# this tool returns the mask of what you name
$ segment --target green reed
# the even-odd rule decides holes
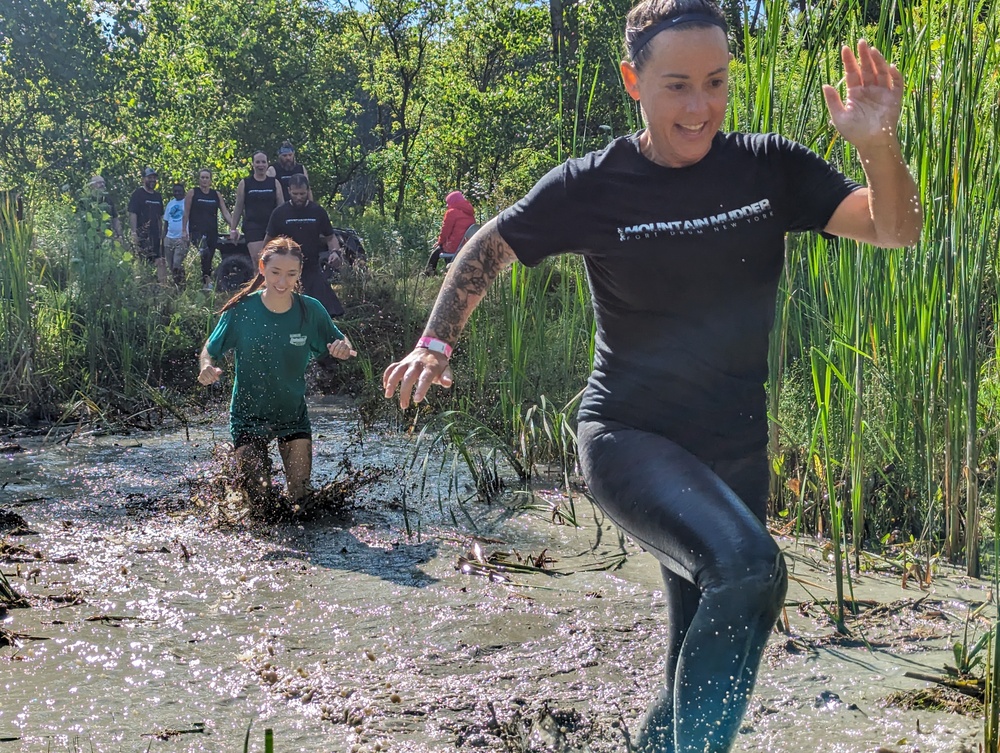
[[[31,303],[31,289],[37,280],[37,270],[31,256],[32,222],[30,217],[19,221],[12,195],[4,192],[0,197],[0,365],[0,395],[5,403],[31,401],[34,390],[34,373],[37,356],[37,339],[36,322]]]
[[[859,3],[821,4],[793,18],[783,2],[764,0],[767,24],[761,34],[745,37],[746,58],[734,64],[730,127],[749,130],[776,130],[815,149],[853,176],[864,179],[856,152],[829,127],[819,85],[840,80],[839,46],[865,36],[899,66],[908,87],[899,134],[925,209],[925,231],[916,249],[887,250],[810,235],[789,238],[770,351],[769,409],[773,422],[769,443],[776,471],[771,495],[801,527],[828,531],[836,551],[838,602],[842,600],[841,563],[848,529],[853,540],[855,570],[861,567],[859,553],[864,542],[896,528],[920,533],[927,556],[940,548],[953,560],[964,559],[970,574],[978,574],[980,483],[997,484],[994,475],[982,479],[981,444],[998,440],[980,430],[980,391],[985,374],[997,375],[996,353],[986,346],[994,337],[995,320],[985,303],[997,294],[987,283],[987,271],[997,268],[997,206],[1000,168],[996,37],[1000,12],[989,3],[952,4],[931,0],[894,7],[886,2],[877,26],[863,28]],[[793,399],[799,382],[816,384],[812,395]]]
[[[1000,749],[1000,608],[996,608],[985,661],[984,725],[984,750],[988,753],[998,753]],[[993,594],[1000,592],[1000,507],[1000,486],[994,478],[992,533],[993,537],[992,548],[993,563],[992,572]],[[1000,424],[996,410],[1000,405],[994,397],[984,412],[984,420],[994,440],[993,455],[995,467],[1000,468]],[[997,382],[997,369],[1000,362],[1000,338],[994,337],[990,357],[991,368],[987,369],[987,378],[992,380],[992,384],[986,383],[984,392],[997,394],[999,389]],[[993,322],[1000,321],[1000,266],[992,264],[989,273],[994,293],[991,304]]]
[[[847,377],[837,392],[841,450],[834,454],[851,490],[858,487],[871,463],[858,461],[865,455],[880,455],[880,460],[913,464],[914,455],[931,463],[932,473],[920,472],[925,498],[932,498],[941,456],[934,434],[944,427],[939,415],[943,384],[937,378],[946,343],[955,357],[949,367],[969,370],[977,332],[968,332],[978,307],[987,248],[994,231],[988,206],[995,192],[995,137],[976,132],[978,121],[994,128],[996,119],[976,117],[992,100],[990,32],[975,25],[976,12],[929,2],[908,7],[898,28],[890,22],[891,6],[885,6],[882,23],[875,29],[861,29],[859,8],[848,3],[822,8],[794,19],[786,16],[783,3],[767,3],[769,24],[765,34],[747,41],[748,59],[737,65],[731,118],[734,126],[780,131],[819,150],[850,173],[861,177],[856,154],[827,126],[818,83],[840,79],[839,45],[866,34],[902,67],[909,91],[900,130],[906,156],[918,177],[927,209],[927,231],[917,251],[889,251],[807,236],[790,238],[789,257],[778,303],[772,350],[771,409],[775,416],[784,381],[804,365],[813,368],[802,356],[814,345],[825,352],[832,346],[832,360]],[[967,391],[954,404],[967,407],[971,400]],[[864,396],[871,389],[879,402],[869,406]],[[952,379],[950,384],[969,385],[977,380]],[[772,449],[779,450],[780,438],[772,441]],[[860,512],[855,493],[851,507]],[[955,253],[943,254],[944,242]],[[918,442],[904,440],[916,433]]]
[[[87,195],[38,203],[30,222],[13,223],[9,212],[0,212],[0,353],[5,366],[0,384],[0,406],[8,416],[21,420],[30,415],[64,416],[75,405],[84,413],[92,412],[85,406],[100,406],[101,416],[135,417],[152,403],[160,411],[177,415],[172,402],[157,392],[165,387],[184,388],[194,385],[194,355],[202,339],[211,303],[198,291],[177,291],[157,285],[150,267],[133,258],[129,250],[113,239],[106,208]]]

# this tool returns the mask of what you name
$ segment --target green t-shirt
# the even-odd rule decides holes
[[[261,299],[261,292],[256,292],[222,315],[207,343],[207,351],[214,360],[231,350],[235,351],[235,377],[230,410],[233,435],[250,434],[272,438],[310,430],[306,411],[304,375],[309,359],[327,353],[327,344],[345,338],[318,300],[297,294],[290,309],[280,314],[268,310]]]

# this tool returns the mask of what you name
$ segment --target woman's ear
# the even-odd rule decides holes
[[[640,101],[638,73],[633,63],[629,61],[622,61],[620,65],[620,69],[624,85],[627,92],[632,99],[636,101]]]

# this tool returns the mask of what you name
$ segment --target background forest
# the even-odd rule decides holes
[[[339,376],[339,388],[359,396],[365,417],[427,427],[426,436],[477,449],[467,460],[504,457],[524,476],[553,461],[567,474],[573,466],[575,401],[588,370],[592,333],[587,284],[578,258],[564,257],[533,270],[516,267],[500,281],[471,322],[455,359],[457,387],[404,417],[377,395],[380,371],[416,339],[439,283],[419,275],[450,190],[463,189],[484,221],[525,192],[550,167],[641,126],[640,114],[623,93],[617,71],[626,1],[378,0],[369,3],[256,0],[106,1],[6,0],[0,19],[0,186],[26,198],[27,214],[20,222],[8,206],[0,223],[0,408],[9,426],[41,421],[148,419],[152,414],[186,422],[195,413],[194,354],[213,323],[216,300],[198,290],[162,290],[127,250],[107,238],[107,216],[80,196],[89,175],[102,172],[120,209],[146,164],[158,168],[162,187],[177,179],[191,186],[198,167],[214,169],[216,186],[229,198],[256,148],[273,155],[284,138],[293,142],[335,224],[355,227],[364,237],[370,266],[341,280],[348,313],[342,324],[363,355]],[[994,560],[1000,398],[997,251],[1000,119],[997,112],[1000,11],[992,2],[727,0],[734,56],[727,128],[782,133],[806,144],[859,180],[864,176],[850,147],[836,138],[823,109],[820,85],[841,80],[839,45],[867,37],[901,68],[908,88],[899,136],[925,202],[925,230],[917,248],[889,251],[811,236],[790,237],[771,351],[773,510],[788,528],[830,536],[834,559],[862,567],[862,543],[929,569],[937,556],[963,562],[974,575]]]

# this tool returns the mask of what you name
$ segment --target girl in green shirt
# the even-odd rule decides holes
[[[300,245],[284,236],[271,240],[261,253],[258,275],[233,296],[220,311],[222,317],[201,352],[199,382],[207,386],[216,382],[223,372],[213,362],[231,349],[235,355],[235,373],[230,412],[239,481],[251,500],[256,500],[270,489],[268,443],[276,438],[285,473],[288,497],[294,505],[309,493],[312,459],[311,428],[305,402],[305,369],[311,359],[326,353],[341,360],[357,355],[349,341],[336,327],[319,300],[298,293],[303,261]]]

